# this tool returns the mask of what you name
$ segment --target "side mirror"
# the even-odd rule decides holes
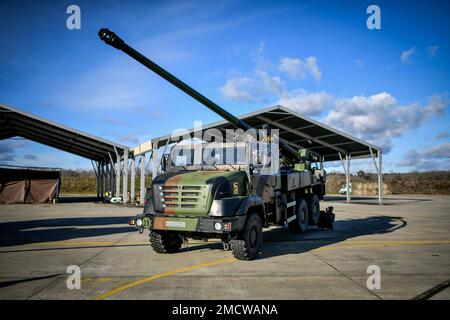
[[[164,171],[165,173],[167,166],[167,157],[166,155],[162,155],[161,162],[161,167],[162,171]]]

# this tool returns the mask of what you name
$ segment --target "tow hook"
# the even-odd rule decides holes
[[[229,242],[224,242],[222,243],[223,245],[223,250],[226,251],[230,250],[230,246]]]
[[[144,228],[143,227],[139,227],[138,230],[139,234],[142,234],[144,232]]]

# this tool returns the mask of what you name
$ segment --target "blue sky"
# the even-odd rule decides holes
[[[392,172],[438,169],[450,169],[449,60],[449,4],[441,1],[414,2],[396,1],[143,1],[78,1],[74,2],[54,1],[5,1],[0,3],[0,34],[3,44],[0,53],[0,102],[22,109],[43,117],[132,147],[153,137],[169,133],[178,128],[191,128],[195,119],[207,123],[218,120],[217,116],[122,53],[106,45],[97,38],[98,28],[107,27],[119,34],[125,41],[233,113],[242,114],[278,103],[383,147],[385,171]],[[71,168],[91,168],[88,160],[31,142],[14,138],[0,142],[0,163]],[[76,3],[81,9],[81,30],[68,30],[66,26],[66,7]],[[381,30],[369,30],[366,26],[366,7],[375,3],[381,8]],[[353,169],[374,170],[370,161],[355,162]]]

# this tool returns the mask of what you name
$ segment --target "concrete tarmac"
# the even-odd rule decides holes
[[[147,232],[140,234],[126,224],[129,218],[143,209],[119,205],[101,204],[92,202],[30,205],[0,205],[0,299],[414,299],[449,299],[450,259],[450,196],[424,196],[387,196],[384,206],[378,206],[375,198],[357,198],[352,204],[346,204],[343,197],[329,197],[320,207],[334,206],[336,215],[335,230],[320,230],[312,228],[302,235],[291,234],[286,228],[272,228],[264,232],[264,244],[261,256],[255,261],[238,261],[233,258],[231,252],[224,251],[220,242],[212,241],[205,243],[193,240],[177,254],[162,255],[154,253],[149,245]],[[67,282],[72,280],[66,270],[70,266],[79,266],[81,274],[81,289],[68,289]],[[367,287],[370,270],[380,268],[380,289]]]

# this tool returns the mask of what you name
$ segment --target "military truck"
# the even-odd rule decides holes
[[[260,252],[263,241],[263,228],[274,226],[288,226],[289,230],[296,233],[305,232],[309,226],[318,225],[320,214],[319,201],[324,199],[326,174],[321,159],[306,149],[296,150],[274,133],[275,129],[267,125],[257,130],[207,98],[129,46],[113,32],[104,28],[99,31],[100,38],[108,44],[124,52],[210,109],[244,132],[256,131],[256,135],[245,134],[239,139],[232,141],[201,143],[183,143],[179,141],[171,148],[170,152],[161,156],[160,173],[153,177],[152,185],[146,189],[144,212],[130,219],[129,223],[140,230],[149,229],[151,246],[156,253],[176,253],[188,238],[207,240],[212,238],[221,239],[225,250],[231,249],[235,258],[243,260],[251,260],[256,258]]]

